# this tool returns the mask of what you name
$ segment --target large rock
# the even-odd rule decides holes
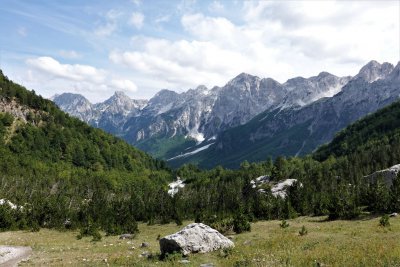
[[[397,176],[400,170],[400,164],[398,164],[386,169],[377,171],[369,175],[365,176],[366,179],[371,182],[375,182],[378,178],[382,178],[383,180],[387,185],[389,188],[393,183],[393,181]]]
[[[216,250],[227,248],[234,247],[234,243],[216,230],[204,224],[200,223],[192,223],[185,227],[177,233],[170,235],[166,236],[159,241],[161,253],[163,254],[175,252],[180,252],[184,255],[191,253],[204,253]]]

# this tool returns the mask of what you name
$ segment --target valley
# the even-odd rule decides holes
[[[232,79],[223,87],[208,88],[201,86],[179,94],[169,90],[162,90],[148,101],[140,100],[133,100],[117,91],[111,98],[102,103],[92,104],[81,95],[63,94],[53,98],[56,104],[63,110],[94,126],[118,136],[130,143],[158,158],[166,161],[171,167],[179,167],[186,163],[193,163],[202,168],[212,168],[218,165],[230,168],[237,168],[245,160],[255,162],[279,156],[302,156],[310,153],[333,138],[336,133],[351,123],[397,100],[400,92],[398,85],[400,64],[395,67],[389,63],[379,63],[373,60],[361,68],[357,75],[340,77],[324,72],[309,78],[295,77],[282,84],[270,78],[261,79],[255,76],[243,73]]]

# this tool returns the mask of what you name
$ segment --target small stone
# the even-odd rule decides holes
[[[148,258],[151,254],[149,251],[145,251],[141,253],[140,256],[140,257],[144,257]]]
[[[252,241],[251,243],[251,240],[247,240],[245,241],[244,241],[243,245],[251,245]]]
[[[121,240],[128,239],[133,239],[134,237],[134,235],[132,234],[127,234],[129,233],[120,235],[119,239],[123,239]]]
[[[211,263],[204,263],[206,264],[201,264],[200,267],[215,267],[215,265]]]
[[[190,263],[190,261],[186,259],[182,259],[184,260],[180,260],[179,263],[186,264]]]
[[[149,243],[145,242],[141,243],[141,247],[140,245],[141,248],[148,247],[149,247]]]
[[[390,213],[389,217],[397,217],[398,215],[399,214],[395,212],[391,214]]]

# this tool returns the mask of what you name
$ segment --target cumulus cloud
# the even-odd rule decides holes
[[[41,71],[51,75],[54,77],[59,78],[76,81],[88,81],[96,83],[100,83],[104,81],[105,75],[105,70],[99,70],[91,66],[77,64],[73,65],[67,64],[62,64],[56,60],[50,57],[38,57],[40,58],[28,59],[27,64]]]
[[[133,12],[130,18],[129,23],[138,29],[141,29],[143,25],[144,19],[145,18],[143,14],[139,12]]]
[[[116,88],[120,89],[121,90],[134,92],[137,91],[137,86],[131,81],[126,79],[120,80],[113,79],[110,84]]]
[[[72,90],[77,93],[87,92],[93,100],[103,100],[104,96],[103,94],[107,92],[112,93],[113,91],[120,90],[129,93],[135,92],[137,90],[137,86],[133,81],[119,77],[117,77],[105,70],[96,68],[88,65],[74,64],[63,64],[51,57],[39,57],[26,60],[27,65],[31,67],[28,72],[26,79],[31,86],[35,88],[37,84],[44,88],[50,79],[52,81],[51,85],[53,88],[51,93],[53,94]],[[54,88],[55,84],[58,88]]]
[[[271,77],[283,82],[294,76],[313,76],[324,70],[340,75],[356,74],[357,69],[372,59],[380,61],[392,61],[398,59],[399,39],[394,37],[399,35],[399,25],[398,2],[387,2],[383,5],[379,3],[364,1],[246,1],[242,3],[242,19],[240,23],[224,17],[207,16],[201,13],[193,13],[191,8],[193,1],[181,1],[180,9],[188,11],[181,16],[181,25],[186,34],[184,38],[176,40],[135,36],[132,40],[132,49],[124,51],[116,50],[110,53],[109,58],[114,63],[128,67],[149,80],[155,78],[164,82],[162,86],[183,89],[201,84],[209,86],[222,85],[239,73],[246,72],[263,77]]]

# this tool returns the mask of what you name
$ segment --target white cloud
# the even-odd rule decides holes
[[[87,81],[95,83],[103,83],[105,76],[105,70],[99,70],[91,66],[77,64],[73,65],[67,64],[62,64],[56,60],[50,57],[38,57],[40,58],[28,59],[27,64],[33,67],[54,77],[59,78],[76,81]]]
[[[116,90],[131,93],[136,92],[137,88],[136,84],[131,80],[122,78],[112,74],[105,70],[96,68],[88,65],[74,64],[63,64],[51,57],[39,57],[26,60],[27,65],[31,67],[28,71],[24,80],[28,83],[27,85],[31,88],[41,87],[41,89],[48,92],[46,96],[48,97],[56,93],[60,93],[70,91],[77,93],[85,92],[90,99],[96,101],[102,100]]]
[[[183,14],[184,13],[192,12],[197,1],[195,0],[181,0],[179,4],[178,4],[176,9],[177,9],[178,12]]]
[[[141,29],[143,25],[144,19],[145,18],[143,14],[138,12],[133,12],[130,18],[129,23],[138,29]]]
[[[141,0],[132,0],[130,1],[136,5],[136,6],[140,6],[141,4]]]
[[[122,80],[120,80],[112,79],[110,85],[121,90],[133,92],[136,92],[137,90],[137,86],[131,81],[126,79]]]
[[[155,19],[155,23],[158,24],[170,21],[171,17],[170,15],[165,15],[161,16]]]
[[[79,53],[73,50],[60,50],[59,53],[60,56],[67,59],[76,59],[81,58],[82,55]]]
[[[94,34],[100,37],[106,37],[112,34],[112,33],[116,31],[117,27],[117,20],[122,14],[119,12],[115,10],[112,9],[108,11],[104,18],[105,19],[105,23],[101,25],[96,28]]]
[[[137,36],[132,39],[132,49],[125,51],[112,51],[109,56],[111,62],[134,69],[137,75],[142,77],[142,84],[153,82],[156,76],[160,86],[183,90],[201,84],[209,86],[222,85],[239,73],[246,72],[263,77],[271,77],[281,82],[285,82],[289,78],[297,76],[311,76],[325,70],[337,75],[354,75],[362,65],[373,59],[395,63],[399,54],[399,39],[393,37],[399,34],[399,25],[398,2],[388,2],[384,5],[379,3],[364,1],[257,1],[243,1],[242,24],[234,22],[224,17],[214,17],[192,12],[193,1],[182,1],[180,9],[190,10],[181,17],[181,24],[187,36],[174,40]]]
[[[224,6],[221,2],[214,0],[216,1],[214,1],[210,4],[208,8],[210,12],[220,12],[224,10]]]

